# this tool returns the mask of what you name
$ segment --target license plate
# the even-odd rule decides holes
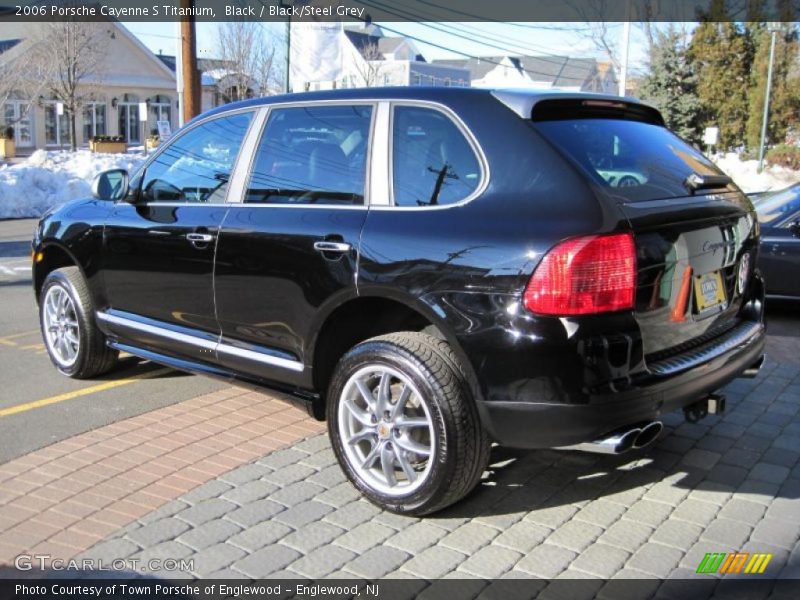
[[[698,310],[701,312],[705,310],[725,303],[726,297],[722,277],[720,271],[717,271],[694,277],[694,286]]]

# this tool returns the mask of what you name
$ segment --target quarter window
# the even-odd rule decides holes
[[[141,190],[142,199],[147,202],[165,202],[220,203],[225,201],[229,181],[233,167],[252,117],[252,113],[240,113],[215,119],[197,126],[178,138],[164,149],[146,169]]]
[[[252,173],[247,188],[245,202],[277,204],[362,204],[364,200],[366,161],[372,108],[368,106],[330,106],[277,109],[272,110],[257,150]]]
[[[394,110],[392,156],[394,205],[399,206],[429,206],[453,204],[466,198],[476,190],[480,182],[481,174],[479,161],[465,136],[452,120],[438,110],[417,107],[397,106]]]

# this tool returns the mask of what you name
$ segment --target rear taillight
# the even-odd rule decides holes
[[[545,315],[562,316],[582,315],[633,309],[636,280],[636,259],[633,235],[625,233],[599,236],[589,236],[567,240],[557,245],[546,254],[534,272],[524,292],[523,301],[525,307],[532,312]]]

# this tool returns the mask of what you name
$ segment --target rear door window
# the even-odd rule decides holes
[[[272,110],[258,146],[244,202],[274,204],[363,204],[372,110],[370,105],[281,108]]]
[[[559,118],[561,119],[535,121],[535,126],[546,138],[585,170],[594,182],[625,201],[643,201],[687,196],[690,192],[685,183],[692,172],[701,175],[722,175],[721,171],[698,151],[661,125],[639,121],[614,118]],[[701,193],[720,192],[718,188],[696,192]]]
[[[480,163],[471,145],[459,127],[446,115],[438,110],[413,106],[395,106],[393,117],[392,174],[394,202],[395,206],[431,206],[452,204],[468,198],[479,186],[481,179]]]

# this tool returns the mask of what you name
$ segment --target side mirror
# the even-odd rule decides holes
[[[128,192],[129,182],[129,177],[127,171],[123,169],[112,169],[98,174],[94,179],[92,185],[92,194],[96,199],[115,201],[125,198]]]

